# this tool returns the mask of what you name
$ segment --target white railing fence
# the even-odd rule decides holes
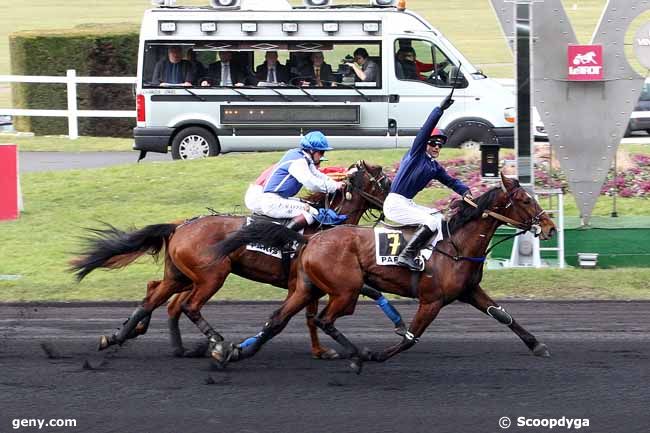
[[[77,84],[135,84],[137,77],[100,77],[76,76],[76,70],[67,70],[66,76],[30,76],[0,75],[0,82],[43,83],[67,84],[67,110],[43,109],[26,109],[0,108],[0,115],[21,116],[68,117],[68,135],[70,139],[78,139],[78,117],[120,118],[136,118],[136,110],[78,110],[77,99]]]

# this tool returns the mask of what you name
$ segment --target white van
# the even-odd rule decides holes
[[[455,84],[455,102],[438,124],[447,131],[450,146],[460,147],[483,142],[513,147],[515,99],[511,93],[476,69],[445,37],[418,14],[395,5],[389,0],[373,0],[390,6],[335,6],[319,0],[324,7],[293,7],[284,0],[249,1],[213,0],[210,7],[162,7],[145,11],[140,36],[137,93],[137,123],[134,148],[144,156],[148,152],[171,152],[174,159],[190,159],[217,155],[224,152],[277,150],[295,147],[301,135],[317,129],[326,134],[332,146],[338,149],[408,147],[433,107],[439,104]]]

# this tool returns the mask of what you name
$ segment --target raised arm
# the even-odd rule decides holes
[[[435,107],[418,133],[409,152],[413,156],[426,151],[426,145],[427,141],[442,115],[444,111],[439,107]]]

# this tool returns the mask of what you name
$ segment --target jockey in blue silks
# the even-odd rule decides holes
[[[390,192],[385,200],[383,210],[387,218],[401,224],[416,224],[421,225],[398,258],[398,264],[417,271],[422,269],[416,258],[420,251],[436,233],[435,241],[442,239],[442,215],[438,210],[418,205],[413,201],[414,196],[427,186],[431,180],[436,179],[460,195],[471,197],[469,188],[460,180],[452,178],[436,160],[439,155],[441,147],[447,140],[445,133],[435,127],[445,110],[451,106],[454,102],[450,94],[432,111],[416,137],[411,148],[402,158],[399,169],[392,183]]]
[[[264,187],[264,194],[261,195],[260,206],[261,213],[273,218],[294,218],[286,227],[298,231],[314,222],[314,217],[320,213],[308,204],[292,198],[298,193],[303,186],[313,192],[332,193],[344,187],[344,182],[335,182],[316,168],[325,152],[332,149],[323,133],[316,130],[303,136],[300,142],[300,148],[289,150],[276,165]]]

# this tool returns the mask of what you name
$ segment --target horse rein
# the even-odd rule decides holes
[[[507,217],[491,210],[487,210],[483,211],[483,217],[491,217],[521,231],[517,232],[502,239],[489,247],[482,257],[471,257],[458,255],[460,251],[455,243],[449,231],[449,227],[447,224],[447,234],[451,244],[454,248],[457,254],[452,255],[441,250],[435,247],[435,250],[445,256],[449,257],[455,261],[464,260],[476,263],[481,263],[485,262],[486,258],[493,249],[500,244],[508,240],[521,235],[535,228],[534,234],[537,235],[541,232],[541,228],[538,224],[541,216],[546,212],[542,209],[541,211],[531,218],[530,222],[526,224]],[[507,208],[513,205],[512,198],[514,194],[520,187],[508,193],[508,202],[504,208]],[[478,208],[478,205],[472,200],[467,197],[463,197],[463,201],[474,208]],[[506,189],[502,187],[503,191],[507,193]]]

